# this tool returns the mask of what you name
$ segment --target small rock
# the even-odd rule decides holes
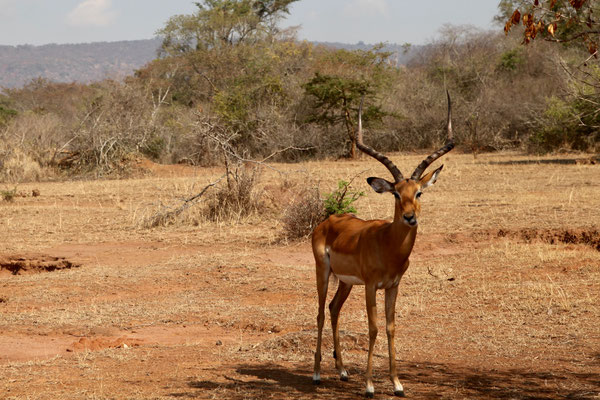
[[[281,327],[277,325],[276,325],[272,327],[270,331],[274,333],[277,333],[281,332]]]
[[[218,346],[224,345],[223,344],[221,340],[217,340],[216,343],[217,347]]]
[[[32,191],[32,195],[33,197],[37,197],[41,195],[39,194],[41,194],[39,189],[33,189]]]

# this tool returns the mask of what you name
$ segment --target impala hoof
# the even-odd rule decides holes
[[[349,380],[348,373],[346,370],[343,370],[340,374],[340,380],[346,382]]]
[[[314,385],[319,385],[321,383],[320,374],[321,373],[315,372],[312,379]]]
[[[374,392],[366,391],[365,393],[365,397],[368,398],[373,398],[374,396]]]
[[[394,391],[394,395],[397,397],[406,397],[404,391],[402,390],[397,390],[399,391]]]

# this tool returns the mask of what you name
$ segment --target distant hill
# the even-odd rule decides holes
[[[156,39],[112,42],[101,42],[78,44],[53,44],[38,46],[27,45],[11,46],[0,46],[0,88],[18,88],[34,79],[39,77],[58,82],[77,82],[86,83],[103,80],[107,78],[122,79],[156,58],[161,39]],[[388,44],[383,49],[395,53],[393,58],[398,65],[406,63],[414,54],[420,46],[411,46],[408,52],[402,45]],[[350,50],[361,49],[365,50],[373,48],[373,45],[362,43],[352,44],[321,42],[317,44]]]
[[[156,57],[161,41],[160,39],[111,42],[100,42],[80,44],[53,44],[38,46],[27,45],[11,46],[0,46],[0,87],[13,88],[20,87],[34,79],[40,77],[59,82],[78,82],[87,83],[108,78],[120,79],[132,73]]]
[[[384,51],[392,53],[392,59],[398,66],[405,65],[420,51],[425,47],[422,45],[405,45],[384,43],[382,50]],[[376,45],[370,44],[366,44],[362,41],[355,44],[349,44],[337,42],[317,42],[314,44],[319,44],[335,48],[340,48],[348,50],[371,50]]]

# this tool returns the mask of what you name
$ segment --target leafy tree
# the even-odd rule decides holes
[[[373,97],[374,92],[368,82],[362,80],[329,75],[322,75],[317,72],[311,80],[303,85],[306,94],[311,95],[315,98],[314,108],[315,112],[309,117],[307,122],[316,123],[325,126],[333,126],[343,122],[351,144],[349,153],[352,158],[356,158],[356,145],[355,128],[356,114],[361,97]],[[369,106],[363,116],[365,121],[376,119],[380,120],[385,113],[377,106]]]
[[[506,21],[504,30],[507,34],[514,26],[522,22],[524,29],[522,33],[524,43],[528,43],[540,36],[546,40],[558,43],[564,43],[575,42],[585,45],[589,53],[597,57],[600,38],[600,20],[597,15],[600,4],[599,0],[504,0],[499,3],[500,14]],[[508,15],[509,8],[514,6],[512,14]]]
[[[506,0],[505,11],[508,11],[508,3],[519,5],[507,19],[504,29],[507,34],[515,26],[522,23],[523,27],[521,34],[525,45],[540,37],[549,42],[561,44],[565,47],[578,49],[585,48],[590,55],[582,62],[582,51],[575,57],[576,61],[565,60],[563,56],[556,57],[562,69],[568,77],[568,84],[562,98],[549,98],[545,112],[538,119],[539,126],[531,141],[536,148],[544,151],[559,147],[569,147],[582,150],[592,150],[597,148],[600,138],[597,129],[600,119],[600,66],[598,62],[598,49],[600,45],[600,19],[598,15],[600,0],[530,0],[510,1]]]
[[[377,97],[381,95],[391,80],[394,72],[387,63],[390,53],[381,52],[377,46],[373,51],[353,51],[340,50],[328,55],[322,63],[317,62],[321,69],[330,73],[315,72],[314,77],[303,85],[306,95],[312,100],[313,111],[308,117],[307,122],[321,125],[325,127],[344,126],[350,144],[349,155],[353,158],[357,157],[355,127],[359,103],[362,97],[366,97],[366,103],[371,105],[367,107],[363,113],[363,118],[365,122],[381,121],[384,116],[389,115],[380,106],[372,105],[378,102]]]
[[[188,15],[177,15],[170,18],[164,27],[157,32],[163,39],[162,50],[168,54],[186,53],[194,50],[211,49],[245,43],[254,43],[278,33],[277,23],[285,14],[289,14],[290,5],[299,0],[205,0],[195,3],[198,9],[195,13]]]

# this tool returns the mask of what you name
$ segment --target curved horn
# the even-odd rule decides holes
[[[422,174],[430,164],[454,148],[455,145],[454,140],[452,128],[451,113],[451,100],[449,92],[447,90],[448,111],[448,115],[447,130],[448,134],[446,144],[438,150],[430,155],[424,160],[420,163],[413,173],[411,179],[416,181],[419,180]]]
[[[366,154],[374,158],[383,164],[391,173],[396,183],[403,179],[403,176],[399,169],[397,168],[391,160],[384,155],[376,151],[362,142],[362,110],[363,106],[364,96],[363,96],[360,103],[358,117],[358,128],[356,136],[356,144],[359,149]]]

